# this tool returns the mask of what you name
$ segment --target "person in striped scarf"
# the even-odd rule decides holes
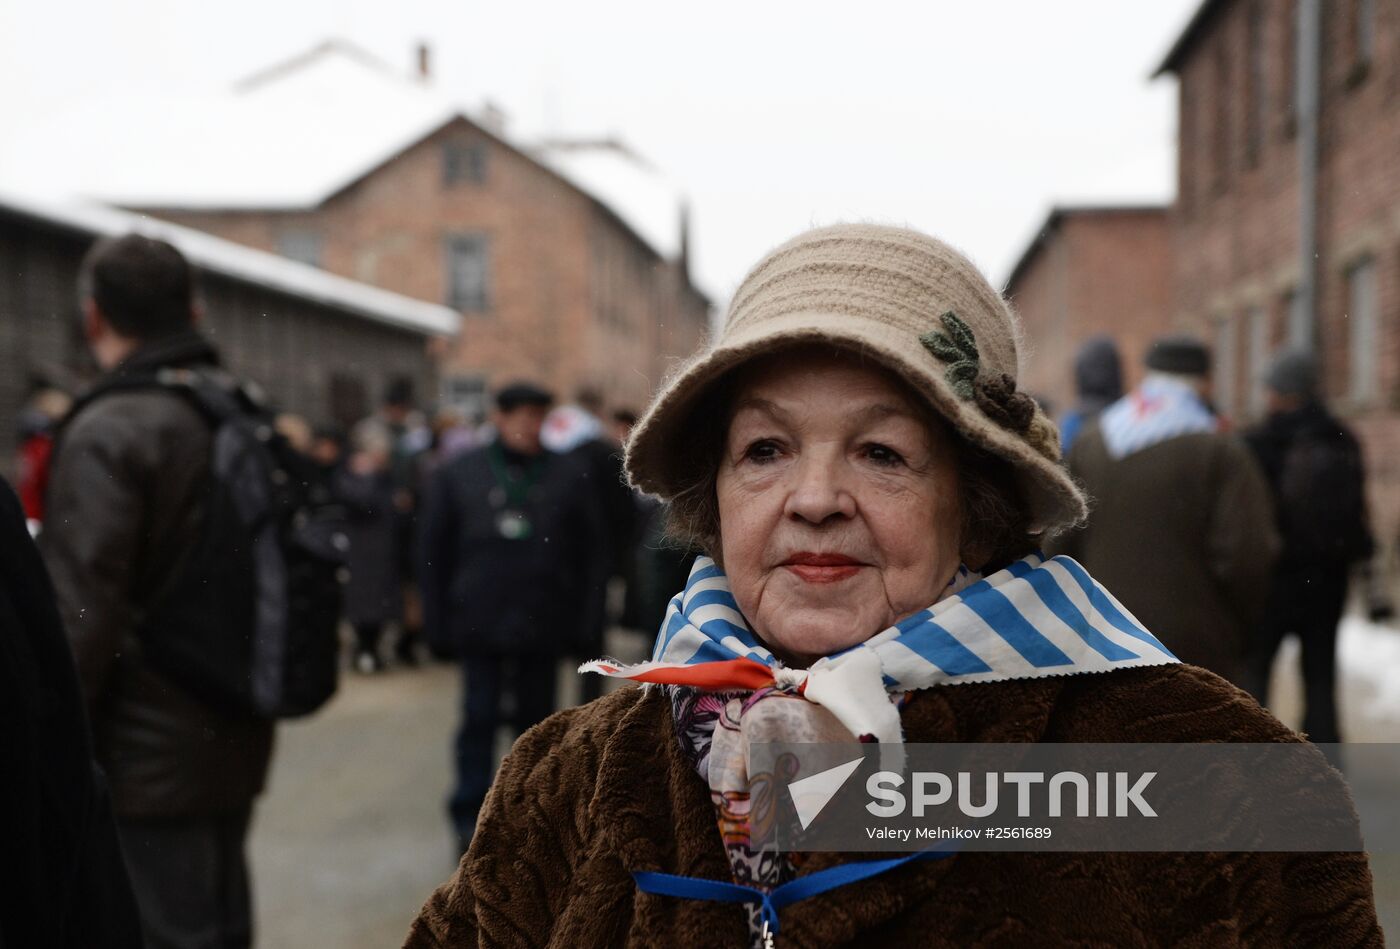
[[[1056,428],[1018,387],[1019,326],[1010,308],[967,259],[934,238],[900,228],[845,224],[807,232],[768,254],[736,291],[720,338],[665,385],[630,437],[625,464],[633,486],[670,501],[675,534],[704,551],[666,613],[650,661],[630,666],[603,658],[580,671],[644,683],[556,715],[522,737],[502,767],[456,875],[427,901],[405,943],[412,948],[488,945],[615,946],[1042,945],[1381,945],[1365,854],[962,853],[931,861],[863,861],[844,854],[756,850],[756,817],[771,786],[746,773],[750,747],[763,742],[1295,742],[1301,739],[1212,672],[1183,664],[1075,561],[1037,552],[1047,534],[1084,520],[1086,501],[1061,465]]]

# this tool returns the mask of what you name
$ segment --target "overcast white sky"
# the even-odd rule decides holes
[[[910,0],[667,3],[649,0],[493,4],[418,0],[251,0],[221,5],[172,0],[0,0],[0,144],[35,115],[103,90],[151,84],[222,85],[336,35],[408,69],[419,40],[431,44],[438,84],[470,106],[488,98],[505,108],[516,136],[618,134],[682,185],[693,205],[695,264],[700,283],[724,300],[764,250],[811,224],[851,219],[910,224],[959,245],[1000,282],[1053,203],[1168,200],[1174,187],[1175,83],[1147,79],[1199,0]]]

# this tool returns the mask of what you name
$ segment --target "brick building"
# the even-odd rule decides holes
[[[690,280],[683,203],[661,174],[616,142],[562,142],[527,147],[507,136],[501,115],[489,107],[471,115],[433,89],[426,50],[420,52],[420,75],[404,75],[347,44],[332,42],[257,74],[220,95],[167,96],[147,102],[91,103],[64,126],[113,145],[100,162],[71,160],[52,145],[62,137],[48,131],[29,163],[0,160],[0,180],[47,178],[82,193],[415,298],[448,306],[462,314],[462,332],[443,346],[440,397],[467,407],[480,405],[489,387],[513,376],[534,377],[568,395],[583,385],[599,389],[611,405],[642,407],[670,365],[703,343],[711,304]]]
[[[12,425],[32,388],[45,385],[76,391],[95,371],[81,333],[77,289],[80,260],[96,238],[135,231],[173,242],[197,268],[204,329],[234,372],[258,384],[276,409],[302,415],[312,423],[336,421],[346,425],[369,413],[390,386],[403,379],[433,382],[434,368],[428,353],[430,339],[455,334],[460,317],[450,309],[371,287],[181,227],[109,208],[40,202],[0,194],[0,421]],[[0,454],[0,473],[14,475],[11,452]]]
[[[1006,292],[1021,316],[1029,345],[1022,388],[1048,401],[1057,413],[1068,409],[1075,401],[1072,365],[1079,346],[1090,336],[1109,333],[1119,342],[1127,385],[1134,385],[1141,376],[1141,356],[1150,340],[1166,331],[1171,317],[1170,235],[1167,209],[1159,206],[1103,206],[1054,208],[1011,272]]]
[[[1215,340],[1217,398],[1222,408],[1248,422],[1263,408],[1259,375],[1280,346],[1314,346],[1323,366],[1325,396],[1364,440],[1377,528],[1387,542],[1400,535],[1400,5],[1390,0],[1210,0],[1202,4],[1159,68],[1179,78],[1179,196],[1172,211],[1173,321]]]

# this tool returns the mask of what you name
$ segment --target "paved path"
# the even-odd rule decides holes
[[[309,721],[282,726],[269,789],[256,814],[251,851],[255,881],[260,949],[391,949],[400,945],[409,923],[428,894],[452,873],[455,863],[442,806],[450,778],[449,741],[456,724],[458,676],[454,668],[438,666],[417,670],[394,670],[371,679],[348,675],[336,700]],[[1377,899],[1392,942],[1400,943],[1400,854],[1373,857]],[[1361,694],[1344,706],[1344,726],[1356,740],[1397,740],[1395,722],[1371,717]],[[1296,728],[1298,688],[1283,674],[1276,689],[1278,715]]]
[[[449,739],[456,722],[458,677],[455,668],[437,666],[418,670],[393,670],[369,679],[348,674],[334,702],[308,721],[280,727],[269,791],[256,812],[251,851],[260,949],[382,949],[400,946],[415,913],[435,887],[450,876],[456,862],[442,805],[450,774]]]

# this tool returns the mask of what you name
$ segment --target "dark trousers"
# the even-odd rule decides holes
[[[491,783],[496,732],[505,719],[502,708],[505,689],[509,686],[514,697],[514,715],[510,718],[517,736],[552,713],[555,708],[555,658],[551,655],[522,657],[477,656],[462,660],[463,682],[462,720],[455,742],[456,786],[449,800],[451,820],[460,840],[469,840],[474,830],[477,816]]]
[[[353,627],[355,635],[357,655],[368,654],[378,659],[379,651],[379,644],[383,630],[383,624],[379,622],[371,622],[367,623],[354,623]]]
[[[118,820],[118,830],[141,917],[145,949],[246,949],[252,942],[251,898],[245,852],[250,810],[212,818],[156,820]]]
[[[1269,675],[1276,652],[1284,636],[1292,632],[1300,638],[1301,661],[1305,690],[1305,711],[1302,731],[1315,743],[1340,743],[1336,695],[1336,645],[1338,629],[1346,598],[1348,573],[1344,565],[1284,570],[1275,575],[1264,620],[1256,630],[1251,644],[1243,686],[1263,704],[1267,704]]]

